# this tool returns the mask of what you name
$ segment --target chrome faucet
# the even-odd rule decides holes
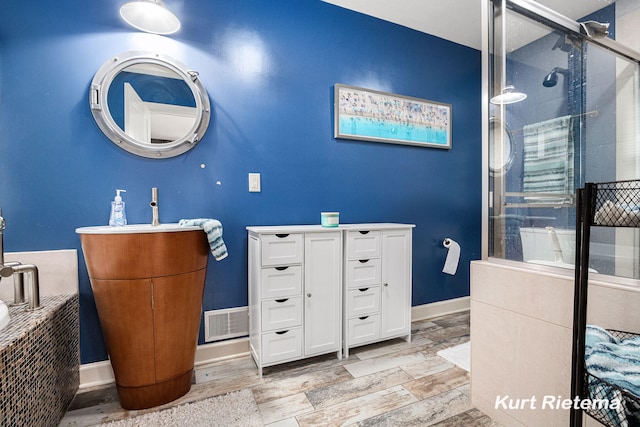
[[[152,189],[152,199],[150,203],[150,205],[152,209],[152,221],[151,225],[154,226],[159,226],[160,224],[159,217],[158,194],[158,190],[155,186]]]
[[[2,212],[0,208],[0,278],[14,276],[14,304],[19,304],[24,303],[24,287],[23,274],[27,272],[30,276],[29,310],[39,308],[40,304],[39,297],[39,279],[38,268],[32,264],[22,264],[18,262],[11,262],[5,263],[4,258],[3,237],[3,233],[6,227],[6,221],[2,216]]]

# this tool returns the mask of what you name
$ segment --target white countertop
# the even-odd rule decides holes
[[[318,224],[308,225],[292,225],[270,226],[247,226],[246,229],[251,232],[265,234],[273,234],[286,232],[291,233],[318,232],[329,232],[339,230],[351,230],[355,231],[364,230],[380,230],[389,229],[410,228],[414,228],[416,224],[386,223],[360,223],[358,224],[341,224],[336,227],[324,227]]]
[[[197,226],[181,226],[176,223],[168,223],[155,226],[148,224],[130,224],[123,226],[93,226],[77,228],[75,231],[79,234],[122,234],[145,233],[172,232],[176,232],[198,230],[202,230],[202,228]]]

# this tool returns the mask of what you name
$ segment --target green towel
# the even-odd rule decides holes
[[[534,124],[528,125],[523,128],[524,136],[524,163],[523,192],[574,194],[574,146],[571,116],[569,115]]]
[[[222,225],[218,220],[212,219],[200,218],[198,219],[182,219],[178,222],[180,226],[199,226],[205,231],[211,251],[216,261],[220,261],[228,256],[227,248],[222,238]]]

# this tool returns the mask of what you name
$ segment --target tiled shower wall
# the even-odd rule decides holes
[[[10,307],[11,320],[8,326],[0,332],[0,426],[57,426],[78,388],[79,382],[79,296],[75,295],[46,296],[41,298],[41,308],[30,312],[25,305]]]

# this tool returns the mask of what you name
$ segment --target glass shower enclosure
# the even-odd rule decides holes
[[[489,104],[488,253],[490,257],[558,268],[573,269],[575,253],[575,190],[588,182],[607,182],[640,178],[640,55],[631,45],[640,39],[640,27],[634,24],[640,17],[640,6],[637,1],[620,0],[596,11],[591,11],[576,21],[531,0],[495,0],[489,2],[490,26],[488,45],[489,55]],[[640,280],[640,237],[637,229],[594,228],[592,232],[590,268],[597,273]]]

